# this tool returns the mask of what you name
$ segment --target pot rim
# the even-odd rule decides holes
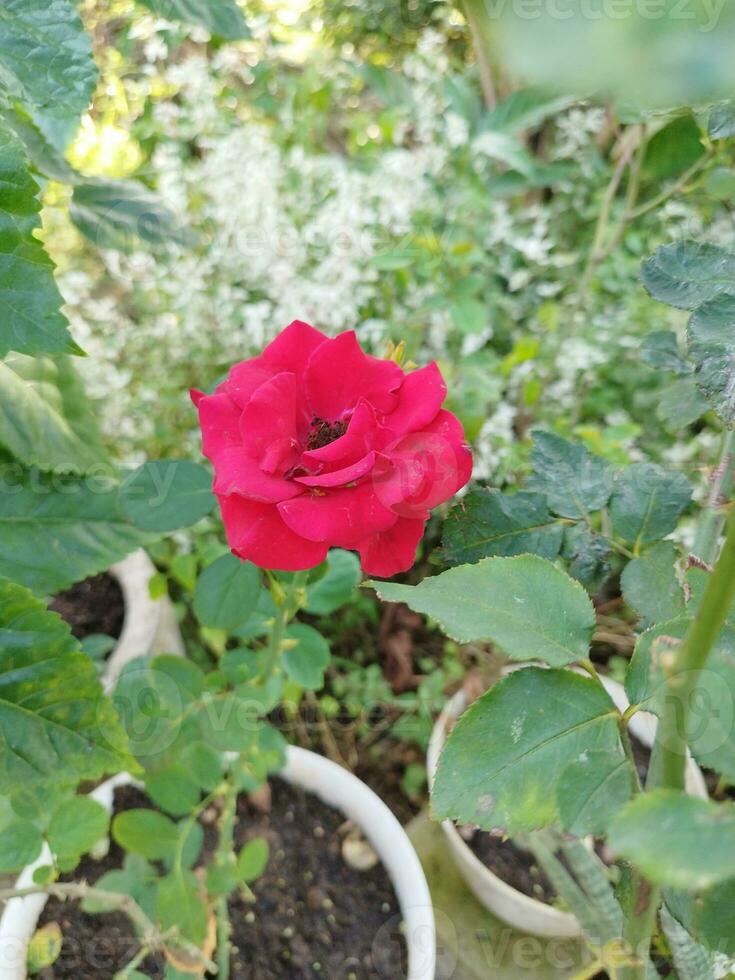
[[[285,768],[277,775],[313,793],[357,823],[377,853],[393,884],[402,914],[408,951],[408,980],[435,980],[436,940],[434,916],[430,893],[420,861],[406,832],[390,809],[366,784],[334,762],[305,749],[289,745]],[[0,918],[0,979],[5,980],[26,980],[26,950],[49,895],[41,894],[9,899]],[[88,794],[111,811],[115,788],[124,785],[141,785],[127,773],[120,773],[106,780]],[[32,884],[35,867],[49,862],[49,848],[45,844],[41,856],[20,871],[15,887],[26,887]]]

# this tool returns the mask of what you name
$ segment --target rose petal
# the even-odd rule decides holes
[[[397,407],[385,418],[384,425],[396,434],[402,434],[417,430],[429,424],[436,416],[446,396],[447,388],[437,364],[433,362],[425,367],[407,374],[399,391]]]
[[[309,492],[290,500],[281,502],[277,506],[284,520],[294,532],[311,540],[325,542],[338,547],[350,547],[371,534],[386,530],[396,522],[396,515],[386,508],[376,496],[372,483],[368,481],[355,487],[334,489],[324,492]]]
[[[380,359],[366,355],[362,350],[353,331],[347,331],[320,345],[311,355],[304,376],[306,397],[313,416],[333,421],[340,419],[353,410],[363,398],[379,412],[388,413],[394,409],[398,399],[397,393],[405,375],[395,362]]]
[[[216,494],[222,495],[237,493],[253,500],[273,503],[295,496],[304,491],[297,484],[262,470],[259,464],[243,446],[226,448],[218,455],[215,471],[215,478],[213,489]]]
[[[241,408],[245,408],[255,391],[262,385],[275,376],[278,372],[264,364],[262,357],[258,357],[238,363],[231,368],[227,379],[221,386]]]
[[[238,557],[251,561],[260,567],[285,571],[298,571],[316,566],[326,558],[328,547],[325,543],[315,543],[296,534],[284,523],[275,505],[251,501],[233,494],[220,499],[223,521],[229,546]]]
[[[281,373],[261,386],[255,391],[240,417],[240,427],[241,440],[247,451],[260,463],[261,468],[271,473],[284,472],[298,463],[300,435],[298,422],[299,394],[294,373]]]
[[[239,427],[240,411],[230,397],[226,394],[203,395],[199,394],[197,405],[202,435],[202,451],[214,464],[221,453],[226,449],[241,443]]]
[[[383,461],[376,469],[373,476],[375,490],[382,503],[403,517],[413,517],[430,510],[449,498],[469,480],[472,468],[472,459],[460,422],[450,413],[441,409],[435,419],[420,432],[413,432],[399,438],[385,448],[382,455]]]
[[[360,460],[342,469],[332,471],[313,476],[296,477],[297,482],[308,487],[338,487],[355,481],[367,475],[375,466],[376,454],[373,450]]]
[[[321,469],[331,470],[337,468],[343,468],[362,459],[371,449],[378,448],[382,440],[377,436],[378,427],[374,409],[363,400],[357,406],[348,424],[347,430],[341,437],[322,447],[304,452],[302,458],[305,465],[312,469],[317,466]]]
[[[413,565],[418,545],[423,535],[428,514],[423,517],[409,518],[400,518],[390,529],[371,536],[358,543],[355,549],[359,552],[362,569],[368,574],[383,578],[387,578],[407,570]]]

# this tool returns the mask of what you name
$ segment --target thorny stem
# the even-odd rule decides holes
[[[232,854],[234,837],[234,824],[236,812],[237,796],[237,789],[229,783],[223,798],[223,804],[219,822],[219,837],[215,861],[226,863]],[[219,896],[216,905],[217,933],[217,963],[219,980],[229,980],[230,970],[231,938],[232,929],[228,907],[227,896]]]
[[[726,522],[724,507],[732,490],[735,471],[735,430],[729,429],[723,433],[721,450],[718,463],[711,475],[706,506],[702,514],[692,548],[693,554],[702,561],[710,565],[714,562],[720,537]]]
[[[70,882],[30,886],[19,888],[0,889],[0,901],[7,901],[13,898],[21,898],[33,895],[43,894],[63,900],[70,899],[96,899],[125,913],[141,934],[141,944],[149,950],[159,950],[166,944],[178,946],[208,970],[215,970],[215,965],[197,946],[177,936],[169,937],[168,933],[164,935],[148,917],[137,902],[131,896],[94,887],[84,882]]]
[[[692,697],[703,669],[735,599],[735,514],[730,519],[724,545],[709,579],[698,611],[670,664],[666,666],[666,698],[658,728],[649,772],[648,786],[683,790],[685,786],[688,720]],[[636,876],[634,909],[628,919],[625,937],[638,958],[637,964],[624,972],[625,980],[645,980],[648,952],[660,901],[660,892],[641,877]]]

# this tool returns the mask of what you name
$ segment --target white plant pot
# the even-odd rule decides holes
[[[574,916],[522,893],[497,876],[484,865],[467,844],[452,821],[446,820],[442,824],[453,859],[464,880],[481,903],[494,915],[523,932],[545,937],[572,937],[581,935],[581,927]],[[432,785],[442,750],[452,726],[468,706],[465,694],[461,690],[449,700],[434,726],[427,753],[428,782]],[[648,712],[639,712],[630,719],[629,730],[644,745],[652,748],[657,724],[657,718]],[[691,795],[707,799],[707,791],[703,775],[693,759],[688,757],[686,774],[686,790]],[[622,684],[602,676],[602,682],[619,710],[624,711],[629,703]],[[529,665],[511,665],[504,670],[505,674]]]
[[[140,549],[110,567],[109,572],[118,582],[122,590],[125,610],[121,634],[107,661],[103,675],[103,684],[106,691],[112,690],[123,667],[130,661],[142,655],[161,653],[184,654],[184,646],[170,600],[165,596],[154,601],[150,596],[149,581],[157,570],[144,550]]]
[[[326,758],[304,749],[289,746],[285,769],[279,774],[293,784],[313,793],[326,803],[340,810],[360,827],[378,855],[394,886],[403,918],[408,955],[408,980],[434,980],[436,953],[435,925],[430,893],[419,859],[404,829],[383,801],[365,784],[351,773]],[[27,980],[26,951],[47,898],[45,894],[10,899],[0,919],[0,980]],[[114,788],[136,782],[127,774],[120,774],[104,782],[89,794],[112,812]],[[37,861],[23,869],[16,883],[17,889],[33,885],[33,870],[50,859],[46,848]]]

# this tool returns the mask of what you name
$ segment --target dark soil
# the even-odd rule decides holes
[[[477,830],[472,833],[469,829],[461,831],[469,847],[485,866],[501,879],[527,896],[549,904],[557,898],[554,887],[536,863],[532,854],[520,848],[504,837],[501,831],[489,832]],[[635,764],[642,783],[645,782],[650,762],[651,750],[631,734],[631,742]],[[604,851],[600,855],[605,859]]]
[[[342,857],[342,843],[352,827],[340,813],[303,791],[277,779],[272,781],[271,808],[265,814],[242,795],[239,800],[235,839],[237,849],[254,836],[268,839],[271,855],[265,872],[253,886],[257,901],[253,904],[237,894],[229,903],[233,931],[232,980],[398,980],[406,975],[406,947],[401,932],[401,914],[390,879],[380,863],[365,871],[353,869]],[[53,921],[59,924],[64,935],[61,956],[38,976],[43,980],[108,980],[129,961],[139,947],[129,919],[122,913],[86,914],[76,901],[50,899],[41,915],[39,926]],[[107,871],[122,867],[124,852],[112,841],[108,854],[100,861],[85,857],[75,872],[61,880],[84,880],[93,883]],[[146,794],[129,786],[115,792],[115,812],[152,805]],[[164,958],[149,956],[137,969],[154,980],[164,977]],[[217,838],[208,820],[205,827],[204,861],[211,854]]]
[[[49,606],[70,624],[74,637],[81,639],[93,634],[104,634],[117,639],[122,631],[125,608],[122,590],[116,579],[108,573],[104,572],[75,584],[69,589],[56,595]]]
[[[37,976],[44,980],[107,980],[126,965],[139,949],[139,943],[129,919],[123,912],[92,914],[84,912],[77,900],[64,901],[51,897],[46,904],[39,919],[39,927],[50,922],[58,922],[63,934],[62,952],[53,965],[42,970]],[[72,874],[60,876],[62,881],[85,881],[92,884],[108,871],[121,868],[124,856],[122,849],[112,840],[108,854],[98,861],[86,855]],[[115,791],[115,812],[141,807],[150,808],[152,803],[143,792],[132,787],[123,787]],[[148,956],[138,969],[150,978],[163,978],[165,968],[163,956]]]
[[[264,836],[270,844],[270,858],[265,873],[252,887],[257,901],[253,904],[236,895],[229,903],[233,932],[232,980],[398,980],[406,975],[405,943],[400,932],[401,918],[398,903],[386,871],[379,863],[369,870],[355,870],[342,858],[342,844],[350,828],[342,815],[311,795],[278,779],[272,781],[272,803],[270,813],[258,812],[244,796],[238,800],[237,848],[254,836]]]
[[[527,896],[549,904],[555,900],[556,892],[543,871],[539,867],[531,853],[517,846],[503,836],[502,832],[487,832],[478,830],[469,839],[465,838],[470,848],[486,867],[505,882]]]

